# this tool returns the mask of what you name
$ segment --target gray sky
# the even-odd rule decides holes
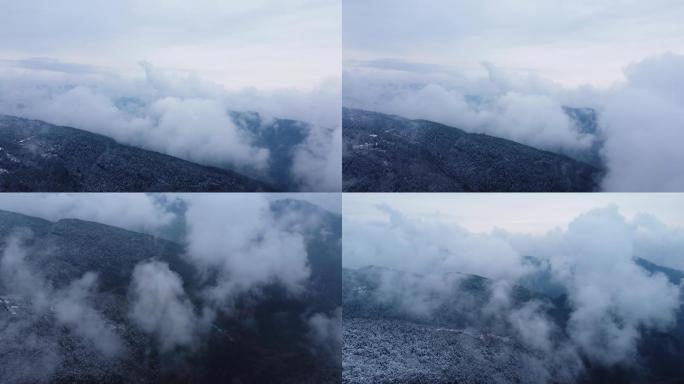
[[[18,61],[35,58],[48,58],[74,64],[70,70],[84,71],[95,66],[98,70],[143,75],[137,62],[148,61],[161,69],[193,72],[207,80],[218,83],[229,89],[252,87],[263,89],[286,88],[311,89],[327,78],[340,76],[340,35],[341,3],[337,1],[317,0],[294,0],[288,1],[266,0],[234,1],[204,0],[189,1],[175,0],[68,0],[57,2],[46,0],[9,0],[0,5],[0,64],[17,65],[36,70],[42,67],[34,62],[30,66]],[[43,62],[42,69],[55,68]]]
[[[675,227],[684,228],[684,194],[654,193],[606,193],[586,194],[565,193],[561,194],[523,193],[492,193],[480,194],[466,193],[444,194],[440,193],[420,194],[403,193],[399,194],[367,194],[344,194],[343,199],[343,213],[345,221],[387,221],[387,215],[375,207],[379,205],[386,204],[411,218],[457,224],[473,232],[487,232],[495,228],[499,228],[516,233],[531,233],[540,234],[556,227],[563,228],[579,215],[592,209],[616,204],[621,214],[630,219],[640,213],[652,214],[666,224]]]
[[[344,60],[346,66],[370,64],[374,66],[386,59],[407,63],[403,68],[423,73],[428,72],[452,71],[471,76],[486,75],[482,62],[490,62],[502,69],[533,73],[567,86],[587,84],[602,87],[623,79],[623,68],[648,56],[665,52],[684,53],[684,3],[676,0],[583,0],[571,1],[549,0],[432,0],[428,1],[412,0],[345,0],[343,11]]]

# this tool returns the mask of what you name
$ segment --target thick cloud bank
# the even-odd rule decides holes
[[[349,63],[344,80],[344,105],[412,118],[431,120],[473,132],[483,133],[512,140],[538,148],[568,155],[583,161],[599,162],[607,171],[601,187],[607,191],[684,191],[684,159],[678,143],[684,142],[684,56],[667,52],[632,64],[624,69],[625,80],[604,88],[585,86],[569,88],[529,73],[503,70],[491,64],[484,64],[488,75],[482,78],[471,79],[442,67],[387,60]],[[596,125],[567,112],[568,107],[583,110],[592,109],[597,115]]]
[[[346,267],[357,268],[366,265],[374,265],[426,274],[438,272],[461,272],[487,276],[497,279],[515,278],[524,274],[525,269],[520,263],[518,255],[506,241],[479,234],[472,233],[460,227],[436,222],[414,221],[388,206],[377,207],[388,215],[390,223],[358,223],[343,219],[345,238],[343,252],[343,262]],[[496,258],[497,263],[492,263],[489,258]]]
[[[272,149],[256,142],[260,126],[253,130],[243,128],[231,118],[229,111],[257,111],[265,118],[263,124],[268,124],[274,118],[285,118],[303,121],[308,124],[307,140],[292,149],[295,160],[291,170],[301,190],[332,191],[341,189],[341,161],[334,157],[340,150],[340,89],[339,80],[327,80],[311,91],[289,90],[262,92],[252,89],[231,92],[192,73],[160,70],[145,62],[141,63],[142,74],[122,75],[95,68],[84,71],[77,65],[44,60],[36,62],[14,62],[10,65],[0,66],[0,113],[41,120],[54,124],[70,126],[109,136],[123,143],[161,152],[198,163],[235,169],[253,175],[266,175]]]
[[[627,81],[608,102],[601,116],[600,126],[606,137],[606,141],[603,152],[609,172],[603,183],[606,190],[625,191],[684,191],[684,152],[680,146],[684,141],[684,55],[666,54],[661,56],[649,58],[628,67],[626,71]]]
[[[684,246],[684,231],[666,226],[653,216],[639,215],[630,221],[621,215],[615,205],[582,213],[564,229],[555,229],[540,235],[516,234],[498,230],[488,233],[472,233],[452,223],[412,220],[390,207],[378,207],[388,216],[386,221],[343,220],[345,233],[343,252],[344,267],[357,268],[372,265],[390,268],[394,270],[421,274],[423,278],[386,272],[378,291],[385,301],[400,303],[406,312],[415,315],[433,314],[445,301],[468,309],[463,313],[480,316],[483,323],[497,322],[514,331],[530,348],[570,359],[579,366],[580,356],[602,366],[629,365],[639,360],[637,346],[645,331],[666,331],[673,325],[680,306],[681,296],[680,287],[670,282],[664,274],[649,271],[638,264],[635,258],[643,258],[665,266],[680,267]],[[517,284],[534,284],[533,288],[553,297],[566,293],[570,312],[564,330],[550,320],[543,304],[533,299],[520,308],[514,304],[513,287]],[[492,287],[487,304],[475,307],[470,303],[454,299],[453,283],[463,275],[453,273],[477,274],[492,279]],[[559,331],[567,334],[567,342],[562,341]]]
[[[410,118],[430,120],[459,128],[470,132],[483,133],[512,140],[545,150],[570,153],[588,150],[595,139],[593,135],[585,132],[564,112],[562,102],[552,95],[560,86],[529,75],[516,75],[505,72],[490,64],[485,64],[489,77],[473,80],[468,80],[455,73],[399,71],[379,71],[363,67],[346,70],[344,81],[344,106],[372,110]],[[363,63],[365,67],[374,63]]]
[[[590,358],[609,365],[632,360],[636,351],[636,343],[639,339],[640,329],[665,329],[674,322],[674,316],[680,305],[680,289],[668,281],[664,274],[651,274],[633,262],[635,242],[633,230],[624,218],[620,216],[615,206],[584,213],[573,221],[559,239],[560,243],[548,256],[552,273],[567,289],[574,308],[568,326],[571,337]]]

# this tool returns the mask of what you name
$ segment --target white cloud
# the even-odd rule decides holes
[[[526,272],[520,261],[520,257],[507,242],[485,235],[470,232],[456,225],[446,225],[438,221],[416,220],[406,217],[400,212],[388,206],[378,206],[390,218],[389,222],[366,222],[349,219],[343,215],[344,244],[343,249],[343,266],[353,268],[358,268],[367,265],[381,266],[424,274],[451,272],[461,272],[486,276],[497,279],[515,279]],[[491,258],[496,258],[496,263],[491,263]]]
[[[260,288],[271,283],[280,283],[291,294],[296,295],[302,292],[310,273],[303,233],[297,232],[297,227],[285,225],[277,220],[270,208],[269,199],[263,194],[241,194],[239,198],[226,198],[220,195],[203,194],[203,195],[186,195],[188,209],[186,213],[187,233],[187,257],[206,273],[215,274],[216,282],[207,292],[212,301],[230,303],[238,294]],[[226,212],[219,216],[216,212]]]
[[[652,216],[636,215],[630,220],[624,217],[615,205],[592,209],[574,218],[567,226],[551,229],[544,233],[528,234],[496,230],[486,233],[473,233],[434,214],[429,219],[405,215],[395,209],[403,209],[401,199],[394,199],[391,207],[380,208],[390,220],[381,220],[374,216],[344,215],[343,263],[348,269],[374,265],[422,275],[418,277],[384,280],[388,284],[381,284],[379,290],[394,303],[407,303],[401,307],[408,313],[419,314],[431,313],[453,293],[453,286],[437,277],[452,272],[479,274],[493,281],[489,303],[465,313],[478,313],[503,320],[532,348],[542,351],[562,351],[572,357],[574,348],[594,362],[606,366],[634,363],[637,356],[637,346],[644,330],[666,330],[674,324],[675,316],[680,307],[680,287],[669,282],[665,274],[648,272],[634,261],[637,256],[668,266],[680,266],[684,243],[684,232],[661,222]],[[544,316],[544,308],[538,303],[533,302],[516,309],[510,297],[512,284],[534,273],[550,273],[552,278],[567,294],[570,310],[566,331],[570,345],[556,345],[557,326]],[[459,206],[440,199],[443,211]],[[532,256],[541,262],[537,265],[525,262],[524,256]],[[515,211],[515,202],[506,200],[510,205],[498,209]],[[345,200],[345,212],[359,199]],[[497,214],[486,217],[493,223],[497,223]],[[490,205],[486,200],[481,200],[479,206]],[[519,211],[518,216],[526,215],[525,211]]]
[[[580,159],[600,157],[607,171],[601,185],[604,191],[679,191],[684,189],[684,172],[679,165],[684,162],[678,143],[684,141],[684,94],[680,91],[684,82],[684,73],[681,69],[684,56],[670,53],[649,57],[625,68],[626,81],[601,89],[588,87],[566,88],[535,76],[528,76],[505,71],[491,64],[487,65],[488,77],[475,80],[466,80],[455,75],[437,76],[433,73],[420,74],[397,71],[387,72],[363,69],[350,69],[345,72],[345,105],[413,118],[426,119],[474,132],[487,134],[508,139],[538,148],[569,155]],[[597,133],[583,133],[580,126],[564,112],[563,107],[591,107],[598,113]]]
[[[483,133],[508,139],[542,149],[560,152],[579,152],[588,150],[595,139],[593,135],[581,133],[576,125],[563,110],[558,87],[534,77],[522,76],[503,71],[491,64],[487,64],[488,76],[472,81],[458,78],[454,79],[425,74],[394,72],[390,75],[362,70],[349,70],[345,71],[344,100],[345,106],[372,110],[414,119],[426,119],[476,133]]]
[[[635,256],[643,258],[663,266],[680,270],[684,270],[684,259],[682,256],[682,250],[684,250],[684,228],[678,227],[672,227],[665,224],[652,214],[643,214],[636,217],[631,223],[635,241],[634,248]]]
[[[205,311],[201,317],[197,316],[193,307],[185,292],[181,278],[175,272],[171,271],[166,263],[155,261],[136,264],[129,289],[132,302],[130,306],[129,316],[135,324],[145,331],[153,334],[157,337],[161,351],[167,352],[179,347],[192,347],[199,333],[205,331],[213,316],[211,311]]]
[[[70,218],[98,222],[133,230],[154,232],[167,225],[174,219],[174,214],[168,211],[162,202],[156,199],[155,195],[151,195],[139,193],[123,194],[110,194],[106,193],[90,194],[35,194],[7,193],[0,197],[0,209],[17,212],[53,221]]]
[[[614,96],[608,101],[600,118],[600,127],[606,138],[603,150],[608,173],[603,182],[603,189],[614,191],[684,191],[684,154],[679,144],[684,142],[684,71],[684,55],[665,54],[660,56],[653,57],[631,66],[627,70],[627,83],[615,92]]]
[[[198,99],[181,99],[168,97],[156,101],[150,106],[151,118],[156,121],[157,125],[147,128],[151,137],[147,138],[145,147],[162,146],[161,152],[170,153],[182,158],[191,159],[201,159],[204,163],[218,164],[226,162],[240,167],[246,165],[261,169],[266,167],[269,153],[268,149],[252,147],[249,142],[249,138],[236,126],[227,114],[225,106],[214,100]]]
[[[634,244],[633,235],[628,224],[618,212],[616,206],[591,211],[580,216],[570,224],[568,230],[563,236],[560,249],[554,250],[550,257],[553,272],[568,287],[570,299],[574,308],[568,325],[571,336],[589,357],[609,365],[634,359],[641,327],[663,329],[673,324],[675,314],[679,307],[680,296],[679,287],[669,283],[664,275],[651,275],[634,263]]]
[[[75,334],[92,344],[102,354],[107,357],[115,357],[122,352],[123,344],[116,332],[113,323],[107,321],[101,313],[94,309],[89,301],[96,291],[97,285],[97,275],[92,272],[87,272],[80,278],[73,281],[64,289],[57,292],[53,307],[57,321],[71,328]]]
[[[534,349],[543,351],[548,353],[552,351],[553,347],[551,343],[551,338],[554,327],[552,322],[540,315],[541,311],[540,307],[540,303],[532,301],[524,304],[521,308],[512,310],[509,315],[509,320],[514,329],[524,343]]]
[[[233,169],[263,177],[270,160],[269,148],[256,144],[254,133],[237,125],[229,115],[229,111],[245,112],[252,111],[260,113],[265,123],[272,123],[274,117],[304,121],[309,127],[307,140],[293,150],[294,162],[292,171],[303,190],[320,191],[341,189],[341,160],[334,157],[341,150],[340,135],[340,77],[324,79],[310,90],[282,89],[266,92],[251,88],[228,92],[221,85],[203,79],[194,73],[178,73],[157,68],[148,63],[141,63],[143,71],[128,75],[100,70],[85,73],[48,72],[32,69],[3,68],[0,64],[0,113],[41,120],[54,124],[70,126],[111,137],[122,143],[160,152],[198,163]],[[50,65],[70,66],[69,64],[50,62]]]
[[[136,231],[155,233],[177,220],[177,213],[172,212],[172,206],[178,202],[195,199],[199,195],[176,193],[160,194],[128,193],[124,194],[114,193],[99,193],[95,194],[79,193],[5,193],[0,196],[0,209],[37,217],[52,221],[64,219],[77,219],[97,222]],[[341,196],[337,193],[273,193],[260,195],[265,199],[272,202],[285,199],[299,200],[307,202],[336,214],[341,214]],[[221,195],[221,199],[230,200],[243,195],[239,194]]]
[[[437,220],[445,224],[454,223],[476,233],[486,233],[501,229],[513,233],[523,233],[542,235],[556,228],[565,228],[579,213],[613,204],[617,205],[624,216],[631,221],[635,221],[639,215],[644,214],[655,216],[669,228],[684,227],[684,199],[681,194],[669,193],[601,193],[597,194],[577,193],[548,194],[512,193],[496,193],[488,194],[468,193],[464,194],[436,193],[430,194],[427,200],[423,194],[405,193],[375,193],[371,194],[347,194],[343,195],[344,217],[348,219],[387,222],[388,215],[376,209],[377,205],[386,204],[402,212],[405,216],[422,220]]]
[[[684,15],[684,6],[675,0],[639,1],[612,0],[563,2],[559,1],[529,0],[523,3],[507,0],[463,1],[456,3],[444,0],[432,1],[428,8],[416,1],[405,1],[398,5],[388,0],[366,2],[351,0],[344,7],[344,105],[436,121],[472,132],[482,132],[585,160],[597,161],[596,144],[603,144],[601,155],[607,173],[601,187],[607,191],[680,191],[684,189],[681,151],[677,144],[684,141],[684,101],[682,68],[684,40],[684,27],[679,21]],[[599,125],[597,135],[581,134],[562,110],[562,106],[594,108],[598,113]]]
[[[342,127],[340,123],[335,129],[323,130],[325,129],[316,129],[311,132],[305,143],[298,148],[294,156],[293,172],[303,185],[305,190],[315,190],[329,192],[340,191],[342,180]]]
[[[123,351],[123,343],[111,324],[95,307],[92,298],[97,292],[97,274],[87,271],[82,277],[71,281],[65,288],[55,289],[50,282],[46,280],[30,266],[27,260],[32,249],[27,247],[24,243],[26,234],[15,234],[6,239],[6,244],[0,259],[0,274],[5,291],[27,299],[36,312],[42,314],[52,311],[57,324],[68,327],[73,333],[105,358],[117,358]]]
[[[310,274],[308,247],[312,236],[325,236],[320,230],[320,217],[317,210],[299,209],[297,204],[281,204],[283,199],[310,201],[339,213],[340,194],[249,194],[6,194],[0,198],[0,205],[10,210],[43,216],[52,220],[75,217],[124,226],[137,231],[136,226],[150,226],[158,229],[170,223],[185,227],[176,229],[183,232],[185,251],[182,255],[189,274],[179,275],[164,262],[152,259],[139,262],[131,273],[124,319],[110,320],[104,307],[111,309],[109,299],[120,299],[98,290],[96,273],[88,272],[70,282],[48,280],[46,267],[32,264],[33,252],[51,252],[52,243],[43,238],[32,238],[27,242],[24,232],[0,242],[7,245],[0,252],[0,280],[2,296],[19,297],[30,303],[36,319],[12,318],[0,328],[0,339],[26,343],[20,351],[39,349],[34,362],[46,370],[40,375],[26,370],[25,364],[11,359],[4,359],[11,372],[0,374],[2,380],[18,377],[17,382],[50,380],[59,367],[63,354],[50,338],[41,339],[35,331],[37,319],[52,315],[57,325],[67,328],[85,346],[92,349],[114,367],[119,367],[121,361],[135,356],[126,353],[138,348],[119,337],[121,320],[152,336],[144,341],[156,340],[161,353],[190,354],[201,350],[205,337],[214,331],[215,315],[231,317],[235,298],[248,298],[258,303],[263,286],[278,284],[289,295],[301,300],[307,300]],[[298,347],[338,359],[341,342],[341,307],[322,312],[300,311],[302,343]],[[177,217],[186,205],[185,218]],[[240,307],[244,316],[250,308]]]

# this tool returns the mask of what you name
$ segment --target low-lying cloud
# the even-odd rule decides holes
[[[320,226],[328,211],[315,209],[291,194],[129,194],[118,196],[102,194],[94,197],[77,194],[53,194],[27,196],[9,195],[3,199],[8,209],[29,214],[38,214],[51,220],[66,219],[75,216],[101,222],[125,225],[134,231],[147,224],[158,230],[171,225],[181,232],[176,246],[159,240],[158,245],[179,251],[167,260],[147,259],[139,260],[128,276],[115,277],[120,285],[102,292],[98,287],[98,275],[89,270],[74,279],[60,279],[61,274],[34,262],[60,253],[49,237],[34,236],[18,227],[18,233],[0,241],[4,246],[0,254],[0,338],[27,347],[15,348],[20,353],[36,349],[33,361],[41,367],[41,375],[26,369],[25,357],[3,358],[9,372],[0,373],[0,380],[12,382],[48,382],[63,372],[61,366],[71,366],[61,361],[72,357],[61,345],[64,330],[68,330],[67,343],[77,343],[77,352],[94,351],[84,364],[86,370],[96,366],[116,370],[130,363],[131,358],[139,358],[140,344],[132,343],[130,337],[139,338],[148,350],[153,346],[160,356],[177,358],[180,363],[188,363],[191,356],[214,346],[208,339],[209,334],[230,340],[232,329],[221,329],[222,322],[241,322],[249,328],[255,325],[245,318],[273,293],[266,288],[277,287],[276,300],[283,294],[289,299],[304,301],[319,294],[310,290],[314,286],[309,263],[310,241],[316,239],[337,244]],[[338,359],[341,343],[341,309],[317,304],[297,309],[302,341],[298,346],[332,361]],[[339,209],[339,194],[318,194],[307,199],[335,210]],[[77,267],[64,260],[68,270]],[[46,319],[56,326],[45,327]],[[12,215],[7,215],[8,221],[15,224]],[[20,306],[17,313],[12,312],[15,304]]]
[[[519,256],[507,242],[490,236],[473,233],[463,228],[438,222],[412,220],[390,206],[377,207],[388,215],[389,222],[378,222],[362,223],[343,220],[344,236],[354,241],[345,241],[343,249],[343,261],[346,266],[354,268],[369,264],[426,274],[437,272],[461,272],[491,277],[495,279],[512,279],[525,274],[525,267],[520,264]],[[496,258],[497,263],[490,262],[489,258]]]
[[[280,283],[289,294],[297,295],[303,291],[304,285],[310,274],[304,235],[293,227],[286,226],[276,218],[271,210],[270,202],[266,196],[257,194],[244,194],[237,198],[228,198],[218,195],[187,196],[188,208],[186,213],[187,231],[187,254],[189,259],[208,276],[215,276],[215,284],[208,288],[207,295],[216,302],[229,304],[237,295],[274,283]],[[220,215],[215,212],[227,212]]]
[[[617,191],[684,191],[684,154],[679,144],[684,141],[684,56],[669,53],[660,56],[648,58],[627,68],[626,73],[627,81],[606,104],[600,119],[600,128],[607,138],[603,150],[608,173],[603,182],[603,189]]]
[[[672,52],[648,57],[624,68],[625,79],[603,88],[595,88],[590,85],[568,88],[530,73],[504,70],[490,63],[485,63],[486,77],[469,79],[454,71],[437,66],[397,65],[396,61],[350,62],[345,72],[343,105],[350,107],[373,110],[413,118],[430,120],[473,132],[497,136],[542,149],[568,155],[580,160],[599,159],[606,171],[601,188],[606,191],[679,191],[684,189],[684,173],[679,165],[684,159],[678,144],[684,140],[684,94],[681,90],[684,82],[684,56]],[[597,117],[596,131],[566,111],[565,107],[594,109]]]
[[[503,71],[491,64],[487,64],[488,77],[473,81],[462,78],[455,74],[442,75],[395,72],[388,74],[377,74],[375,70],[357,69],[353,68],[345,71],[344,94],[344,106],[373,110],[415,119],[426,119],[476,133],[483,133],[512,140],[542,149],[560,152],[576,152],[588,150],[596,138],[591,134],[582,132],[580,128],[563,110],[563,105],[553,94],[558,86],[534,77],[514,75]]]
[[[122,342],[114,330],[114,325],[107,322],[101,313],[95,309],[89,301],[97,292],[97,275],[92,272],[86,272],[82,277],[71,282],[65,289],[58,291],[53,305],[55,316],[58,322],[67,326],[73,330],[75,334],[93,345],[97,351],[109,358],[116,357],[123,349]]]
[[[573,309],[568,326],[570,336],[591,359],[610,365],[634,360],[641,329],[666,329],[674,323],[676,313],[680,305],[680,288],[669,282],[664,274],[652,274],[638,266],[634,261],[634,235],[628,223],[618,212],[615,205],[607,208],[591,211],[580,216],[571,223],[562,238],[560,246],[555,252],[549,255],[553,274],[567,288]]]
[[[251,111],[260,113],[264,124],[272,123],[273,118],[295,119],[307,123],[307,140],[292,149],[294,162],[291,170],[301,190],[334,191],[341,189],[341,161],[333,157],[340,145],[340,79],[325,80],[313,91],[285,90],[263,92],[253,89],[229,91],[192,73],[166,71],[158,69],[148,63],[141,63],[143,75],[122,75],[101,69],[82,72],[65,70],[74,66],[50,60],[51,67],[36,69],[31,63],[22,61],[0,68],[0,113],[45,121],[53,124],[70,126],[109,136],[122,143],[160,152],[203,164],[233,169],[265,179],[270,162],[270,149],[257,141],[257,134],[262,127],[255,127],[255,131],[241,127],[229,116],[231,111],[244,112]]]
[[[329,354],[332,359],[339,362],[341,361],[341,350],[343,342],[342,337],[342,307],[339,307],[329,314],[321,313],[317,313],[311,316],[308,320],[308,324],[310,328],[309,334],[314,343],[322,350]]]
[[[136,231],[150,232],[154,233],[171,223],[175,217],[174,213],[170,212],[166,203],[161,195],[152,195],[140,193],[120,194],[101,193],[95,194],[39,194],[5,193],[0,200],[0,209],[17,212],[27,215],[38,217],[51,221],[57,221],[61,219],[77,219],[97,222]]]
[[[530,349],[564,356],[580,368],[581,356],[601,366],[632,365],[638,360],[638,345],[646,331],[666,331],[674,325],[682,297],[680,286],[674,284],[662,273],[649,271],[635,261],[638,257],[667,266],[680,266],[684,245],[684,231],[669,227],[653,216],[639,215],[630,221],[621,215],[616,206],[612,205],[582,213],[564,229],[559,228],[537,235],[509,233],[501,230],[477,234],[471,233],[453,223],[416,221],[387,206],[378,208],[388,216],[388,221],[367,221],[344,218],[343,265],[348,268],[360,268],[371,264],[409,273],[386,272],[378,287],[379,299],[399,305],[407,313],[416,316],[436,315],[444,309],[445,302],[471,309],[462,311],[466,315],[477,315],[481,324],[511,329]],[[527,286],[534,292],[541,292],[551,297],[567,294],[568,318],[564,329],[548,316],[548,303],[532,300],[521,305],[515,303],[515,285]],[[469,301],[470,290],[454,299],[454,278],[450,274],[455,272],[480,275],[492,280],[487,303]],[[566,342],[560,335],[565,334]]]
[[[205,311],[201,317],[196,314],[193,304],[188,298],[179,275],[169,269],[168,264],[156,261],[137,264],[133,272],[131,284],[129,288],[131,299],[129,316],[134,323],[147,333],[155,334],[162,352],[168,352],[177,347],[192,347],[196,340],[199,333],[204,332],[213,319],[213,312]]]
[[[116,357],[123,351],[123,343],[113,326],[95,306],[92,301],[97,291],[97,275],[91,272],[87,272],[81,277],[72,281],[66,286],[62,288],[56,288],[29,264],[27,260],[31,251],[24,243],[29,234],[22,233],[11,236],[5,240],[6,244],[0,260],[0,274],[4,291],[12,295],[16,295],[27,301],[36,315],[45,315],[52,314],[56,324],[69,328],[71,332],[97,352],[107,359]]]
[[[335,191],[341,188],[340,182],[341,178],[340,171],[342,168],[342,126],[338,125],[335,129],[320,129],[311,131],[304,144],[299,146],[295,152],[292,171],[299,183],[304,186],[305,190]]]

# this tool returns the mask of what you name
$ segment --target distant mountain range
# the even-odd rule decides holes
[[[266,125],[257,113],[231,113],[231,117],[244,129],[255,137],[255,145],[269,149],[271,154],[267,174],[246,170],[233,170],[197,164],[167,155],[119,143],[109,137],[74,128],[53,125],[40,121],[0,115],[0,191],[31,191],[60,192],[65,191],[96,192],[257,192],[297,190],[298,186],[291,172],[295,150],[307,137],[309,126],[305,123],[292,120],[276,119]]]
[[[599,168],[564,155],[540,150],[508,140],[481,134],[468,133],[460,129],[425,120],[411,120],[397,116],[355,109],[343,108],[343,190],[353,192],[373,191],[378,192],[404,191],[447,192],[485,192],[490,191],[513,192],[564,192],[597,191],[602,174]],[[583,121],[586,129],[591,129],[593,115],[583,110],[571,110],[570,114]]]
[[[275,215],[287,215],[304,210],[316,211],[321,217],[320,227],[306,236],[311,274],[302,297],[292,297],[277,283],[266,286],[258,297],[251,294],[236,298],[234,315],[219,313],[205,342],[197,350],[169,355],[159,351],[156,341],[133,325],[127,316],[129,305],[128,289],[133,269],[140,262],[152,260],[166,262],[173,271],[182,277],[185,290],[193,303],[197,304],[200,296],[200,272],[185,259],[183,245],[153,236],[97,223],[73,219],[65,219],[53,222],[12,212],[0,211],[0,251],[5,248],[7,237],[21,230],[29,230],[32,234],[27,245],[32,250],[27,255],[27,263],[57,290],[90,270],[99,275],[99,286],[94,303],[110,325],[120,334],[125,344],[126,355],[109,361],[103,358],[67,330],[55,323],[49,313],[38,318],[26,298],[7,293],[0,276],[0,367],[0,382],[6,382],[21,369],[26,369],[41,359],[40,350],[30,343],[18,342],[39,335],[42,342],[57,346],[62,359],[57,372],[50,382],[59,383],[220,383],[299,383],[340,382],[339,362],[319,350],[309,341],[307,317],[314,313],[333,311],[341,305],[340,245],[341,225],[340,217],[305,202],[285,200],[274,202],[271,208]],[[21,323],[22,334],[5,334],[7,328]]]
[[[606,368],[585,361],[585,368],[579,375],[573,371],[572,363],[561,356],[546,355],[528,347],[501,319],[509,314],[488,313],[488,304],[496,290],[496,281],[479,276],[459,273],[447,273],[436,276],[426,276],[380,267],[370,266],[358,269],[343,269],[343,313],[344,335],[343,358],[343,381],[349,383],[455,383],[538,383],[674,383],[681,382],[684,372],[680,363],[684,355],[684,314],[679,310],[675,327],[668,330],[645,332],[639,342],[640,361],[635,365]],[[554,289],[547,295],[547,285],[532,282],[528,279],[511,287],[511,311],[533,302],[539,303],[546,316],[563,330],[571,312],[570,304],[566,295]],[[636,259],[636,263],[650,273],[664,273],[675,285],[683,281],[684,272],[662,267],[642,259]],[[551,336],[558,342],[567,337],[562,331]],[[547,380],[543,372],[552,372],[553,376]]]

